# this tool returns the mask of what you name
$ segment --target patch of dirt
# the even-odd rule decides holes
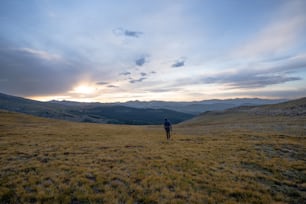
[[[269,157],[279,157],[286,158],[290,160],[299,160],[306,161],[306,152],[301,145],[287,144],[285,144],[278,146],[270,144],[264,144],[262,145],[257,145],[256,148],[257,150],[262,151]]]
[[[241,162],[241,164],[240,164],[242,168],[253,171],[257,171],[266,175],[271,175],[272,173],[272,171],[270,169],[263,167],[258,164],[249,162]]]
[[[265,185],[268,186],[270,193],[273,197],[277,197],[280,194],[286,195],[286,198],[289,203],[290,200],[290,203],[304,203],[306,197],[305,193],[306,189],[301,189],[298,185],[292,184],[287,183],[289,182],[283,182],[276,180],[272,180],[268,178],[262,177],[258,177],[257,176],[256,181]]]

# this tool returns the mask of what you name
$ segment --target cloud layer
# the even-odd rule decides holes
[[[166,1],[142,2],[130,0],[119,3],[94,0],[89,4],[78,0],[72,5],[64,2],[44,1],[30,1],[25,2],[21,1],[3,1],[0,10],[0,92],[24,96],[62,96],[69,99],[85,99],[89,101],[144,100],[199,100],[207,98],[245,97],[249,96],[280,97],[295,97],[305,94],[306,80],[306,4],[304,0],[287,1],[279,0],[249,2],[237,1],[234,5],[226,1],[219,3],[207,1]]]
[[[82,77],[85,71],[82,63],[73,61],[64,61],[60,56],[40,50],[36,50],[28,48],[13,49],[13,48],[2,48],[0,50],[0,76],[1,80],[0,85],[0,91],[25,96],[33,95],[56,94],[60,92],[64,92],[70,89],[74,83],[78,82]]]

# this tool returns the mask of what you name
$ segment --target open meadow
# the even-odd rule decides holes
[[[275,116],[267,117],[260,116],[249,117],[244,113],[224,116],[215,115],[210,117],[194,119],[174,126],[173,136],[170,141],[166,141],[163,126],[135,126],[80,123],[46,119],[20,114],[0,111],[0,203],[158,203],[305,203],[306,197],[306,142],[305,137],[306,125],[306,117]]]

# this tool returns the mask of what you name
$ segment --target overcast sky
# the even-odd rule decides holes
[[[306,0],[138,0],[118,0],[114,1],[92,0],[1,0],[0,5],[0,92],[41,100],[71,100],[108,102],[113,101],[146,100],[190,101],[217,98],[259,97],[270,98],[298,98],[306,95]]]

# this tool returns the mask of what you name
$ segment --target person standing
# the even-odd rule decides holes
[[[170,140],[172,128],[172,126],[169,120],[166,118],[164,122],[164,128],[166,132],[167,141],[168,140]]]

